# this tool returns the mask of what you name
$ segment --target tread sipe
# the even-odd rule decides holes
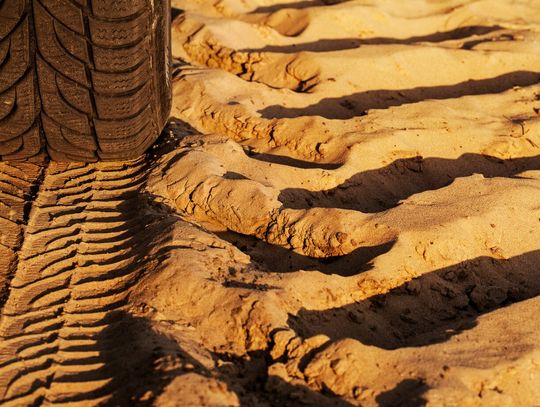
[[[156,139],[164,126],[169,114],[171,100],[170,79],[170,0],[0,0],[0,160],[9,160],[38,158],[46,154],[57,161],[86,161],[131,159],[140,156]]]

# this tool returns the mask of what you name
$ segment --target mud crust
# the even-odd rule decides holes
[[[119,1],[105,0],[0,0],[0,160],[38,159],[46,155],[55,160],[91,162],[101,160],[120,160],[138,157],[154,142],[163,128],[168,117],[171,103],[170,80],[170,5],[168,0],[155,2],[148,0]]]

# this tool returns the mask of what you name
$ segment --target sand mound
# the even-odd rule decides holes
[[[540,298],[540,4],[535,1],[486,0],[396,1],[172,0],[177,16],[173,29],[175,68],[173,120],[148,157],[125,163],[76,164],[0,164],[0,397],[6,406],[58,403],[74,405],[254,406],[534,405],[540,398],[540,336],[538,310]]]

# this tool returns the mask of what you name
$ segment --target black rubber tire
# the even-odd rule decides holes
[[[170,0],[0,0],[0,160],[35,159],[48,155],[51,159],[61,161],[76,161],[119,160],[135,158],[143,154],[159,136],[169,116],[171,102],[170,73]]]

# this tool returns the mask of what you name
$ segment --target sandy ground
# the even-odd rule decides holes
[[[286,406],[539,406],[540,392],[540,8],[539,0],[364,0],[346,1],[220,0],[173,0],[174,104],[171,123],[148,156],[131,162],[87,164],[0,164],[0,397],[6,406],[35,405]]]

